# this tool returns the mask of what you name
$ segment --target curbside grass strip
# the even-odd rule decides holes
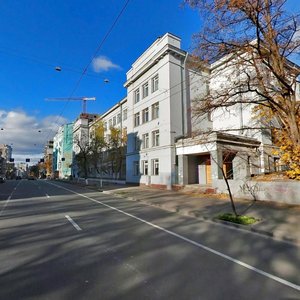
[[[166,208],[164,205],[152,203],[144,200],[138,199],[131,196],[121,195],[112,191],[104,191],[104,193],[116,195],[122,198],[127,199],[133,201],[138,201],[144,203],[148,205],[182,215],[189,216],[196,218],[203,221],[209,221],[221,224],[226,226],[251,232],[265,236],[271,238],[289,243],[300,247],[300,239],[299,239],[284,235],[278,235],[274,232],[255,228],[253,225],[245,225],[234,223],[227,221],[221,220],[214,218],[199,216],[196,212],[192,211],[185,212],[179,209],[174,209]]]

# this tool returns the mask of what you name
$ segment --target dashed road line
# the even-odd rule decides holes
[[[298,291],[300,291],[300,285],[291,282],[270,273],[264,271],[241,261],[223,253],[213,249],[195,241],[169,230],[131,214],[112,206],[105,203],[92,198],[64,187],[57,185],[58,184],[48,183],[57,187],[68,191],[78,195],[96,203],[100,204],[106,207],[128,216],[139,221],[164,232],[175,237],[193,245],[216,255],[234,263],[252,271],[275,281]]]
[[[8,204],[8,203],[11,199],[13,194],[17,189],[17,188],[20,183],[19,181],[16,187],[15,186],[13,190],[7,199],[3,207],[1,208],[0,215],[1,216],[6,208]]]
[[[74,227],[77,231],[81,231],[82,229],[80,227],[70,216],[66,215],[65,216],[67,219]]]

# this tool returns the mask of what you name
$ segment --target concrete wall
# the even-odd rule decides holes
[[[273,201],[281,203],[294,204],[300,205],[300,182],[289,180],[284,181],[280,181],[264,182],[251,180],[247,181],[237,180],[229,180],[231,190],[234,196],[235,197],[239,198],[254,199],[254,196],[257,200],[266,201]],[[224,180],[214,180],[213,184],[217,189],[217,193],[228,193]]]

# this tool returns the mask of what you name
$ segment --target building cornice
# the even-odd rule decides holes
[[[174,56],[181,57],[183,60],[185,57],[187,52],[169,44],[166,44],[165,46],[158,51],[155,55],[151,56],[147,62],[141,67],[125,82],[124,87],[126,87],[127,88],[143,75],[167,55],[169,54]]]

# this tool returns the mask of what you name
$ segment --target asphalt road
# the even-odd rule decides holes
[[[117,198],[113,196],[56,181],[38,180],[34,181],[23,180],[19,181],[8,181],[0,186],[0,299],[73,299],[232,299],[246,300],[251,299],[300,299],[300,249],[294,245],[266,238],[250,232],[239,231],[216,224],[178,215],[136,202]]]

